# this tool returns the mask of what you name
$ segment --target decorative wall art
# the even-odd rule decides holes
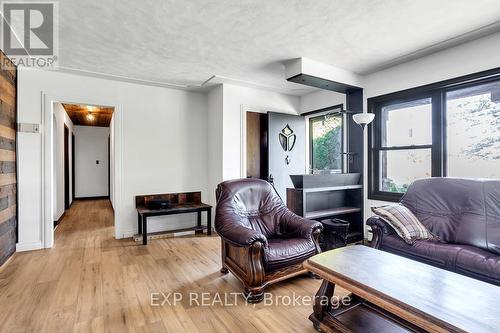
[[[290,151],[294,148],[296,141],[296,136],[293,131],[288,124],[282,129],[283,130],[279,134],[279,138],[280,144],[283,149],[285,152]],[[290,163],[290,159],[288,155],[287,155],[285,159],[285,162],[288,166]]]
[[[279,134],[279,140],[282,147],[285,152],[287,151],[291,151],[295,145],[296,140],[296,136],[293,131],[289,126],[288,123],[282,130]]]

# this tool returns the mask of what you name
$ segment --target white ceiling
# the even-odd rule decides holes
[[[497,29],[500,18],[500,1],[496,0],[240,0],[168,0],[65,0],[59,2],[59,22],[60,26],[59,61],[60,67],[162,83],[198,86],[214,75],[283,89],[292,94],[302,94],[309,91],[307,87],[285,82],[283,62],[292,58],[304,57],[359,73],[367,73],[410,58],[414,54],[435,51],[436,45],[458,36],[466,40]]]

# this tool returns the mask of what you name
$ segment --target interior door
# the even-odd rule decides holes
[[[268,138],[268,132],[267,128],[268,124],[268,117],[267,113],[251,112],[246,112],[247,133],[246,138],[247,147],[246,152],[246,178],[257,178],[267,180],[268,174],[268,146],[267,142]]]
[[[306,169],[306,122],[304,117],[280,113],[268,112],[268,141],[269,179],[272,179],[275,187],[282,200],[286,203],[286,188],[294,187],[289,176],[293,174],[304,174]]]

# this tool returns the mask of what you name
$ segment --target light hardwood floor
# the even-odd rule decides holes
[[[230,295],[226,305],[202,306],[202,295],[198,294],[199,307],[189,293],[206,293],[209,303],[217,303],[217,293],[240,293],[243,287],[231,274],[225,275],[220,274],[220,241],[217,236],[183,237],[153,240],[145,247],[128,239],[116,241],[113,236],[113,217],[109,202],[105,200],[94,201],[75,201],[56,231],[55,245],[53,249],[16,253],[10,261],[0,269],[0,332],[9,332],[219,332],[315,332],[308,318],[313,308],[308,305],[286,305],[287,300],[283,299],[280,305],[247,305],[241,295],[237,299],[238,306],[234,306],[234,296]],[[314,296],[322,281],[303,277],[274,285],[267,290],[276,298],[288,295]],[[151,306],[151,293],[159,293],[160,302],[171,292],[180,292],[184,299],[176,305]],[[173,295],[168,299],[173,303]]]

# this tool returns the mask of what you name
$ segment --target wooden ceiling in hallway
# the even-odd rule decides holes
[[[62,103],[64,108],[74,125],[81,126],[88,126],[109,127],[114,109],[113,107],[97,106],[76,104],[72,104]]]

